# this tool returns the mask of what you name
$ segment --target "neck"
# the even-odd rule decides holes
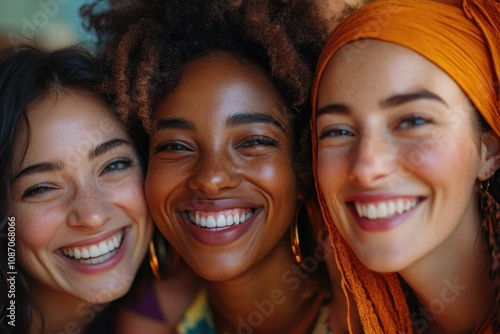
[[[474,333],[487,317],[494,302],[494,285],[489,277],[490,261],[485,243],[483,242],[478,220],[473,213],[469,213],[468,219],[464,219],[449,238],[437,249],[415,264],[400,273],[413,292],[419,304],[416,309],[412,309],[412,322],[419,331],[425,333]]]
[[[104,309],[104,305],[90,304],[72,295],[44,287],[35,286],[33,290],[33,297],[36,308],[33,320],[32,333],[44,333],[48,334],[63,333],[83,333],[91,321],[96,317],[98,313]],[[43,320],[43,329],[42,326],[42,318]]]
[[[291,246],[287,234],[268,255],[252,268],[239,277],[228,281],[208,283],[208,292],[218,333],[228,333],[251,332],[255,334],[262,333],[306,333],[314,324],[321,304],[320,295],[309,288],[313,280],[310,274],[306,273],[294,260],[291,251]]]

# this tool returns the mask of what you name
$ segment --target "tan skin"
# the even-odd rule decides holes
[[[307,287],[312,283],[301,279],[296,287],[281,277],[296,266],[291,250],[289,228],[299,194],[296,178],[292,170],[292,152],[294,141],[293,124],[287,118],[283,101],[267,75],[256,66],[229,53],[213,53],[198,59],[190,61],[185,68],[178,86],[164,98],[154,112],[154,118],[160,125],[151,138],[150,160],[146,184],[146,196],[154,218],[160,229],[194,271],[205,279],[210,302],[218,333],[234,332],[242,319],[247,322],[250,315],[258,310],[255,303],[273,303],[273,311],[261,321],[258,326],[253,326],[254,333],[307,333],[314,325],[322,297]],[[212,228],[196,226],[195,218],[197,214],[208,221],[221,215],[234,217],[248,215],[247,220],[238,225],[233,224],[225,228]]]

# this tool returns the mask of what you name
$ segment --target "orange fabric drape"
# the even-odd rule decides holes
[[[346,294],[351,293],[359,310],[365,333],[412,333],[409,312],[401,286],[395,274],[381,274],[370,271],[359,262],[336,228],[328,212],[323,193],[317,181],[317,145],[315,121],[316,116],[318,87],[323,73],[329,61],[336,52],[341,51],[346,58],[350,54],[363,51],[363,39],[376,39],[397,44],[408,48],[418,53],[438,66],[456,81],[495,132],[500,135],[500,0],[377,0],[356,11],[339,25],[326,42],[318,62],[312,94],[312,103],[313,113],[311,122],[313,149],[313,162],[316,185],[322,210],[330,232],[330,240],[335,251],[335,257],[342,276],[342,286]]]

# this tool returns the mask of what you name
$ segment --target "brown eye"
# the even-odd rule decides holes
[[[268,137],[260,136],[255,136],[246,139],[236,146],[239,147],[244,147],[263,146],[276,146],[280,143],[276,140]]]

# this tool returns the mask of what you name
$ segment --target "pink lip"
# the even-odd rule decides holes
[[[261,211],[255,204],[244,200],[236,199],[223,199],[221,200],[197,200],[184,203],[178,207],[178,215],[186,227],[187,231],[199,242],[211,246],[217,246],[229,244],[240,238],[245,232],[249,230],[252,225]],[[237,225],[232,225],[227,227],[211,228],[201,227],[194,224],[187,218],[185,211],[196,210],[215,212],[227,210],[236,208],[254,208],[255,210],[253,214],[249,219],[242,223]]]
[[[64,262],[68,264],[74,269],[82,273],[87,274],[96,274],[101,273],[107,271],[111,269],[121,262],[124,257],[128,247],[129,237],[129,228],[124,229],[124,234],[122,242],[119,248],[115,250],[115,254],[105,261],[97,264],[85,264],[80,262],[76,260],[72,260],[64,255],[61,250],[57,252]],[[117,229],[114,233],[118,233]]]
[[[380,232],[387,231],[402,224],[413,214],[415,209],[421,204],[422,198],[415,196],[408,196],[389,194],[363,194],[361,195],[356,195],[350,196],[345,199],[345,202],[350,211],[353,218],[358,227],[367,232]],[[397,213],[390,217],[373,220],[359,216],[352,202],[367,202],[374,203],[391,200],[402,199],[416,198],[418,201],[416,205],[410,210],[397,215]]]

